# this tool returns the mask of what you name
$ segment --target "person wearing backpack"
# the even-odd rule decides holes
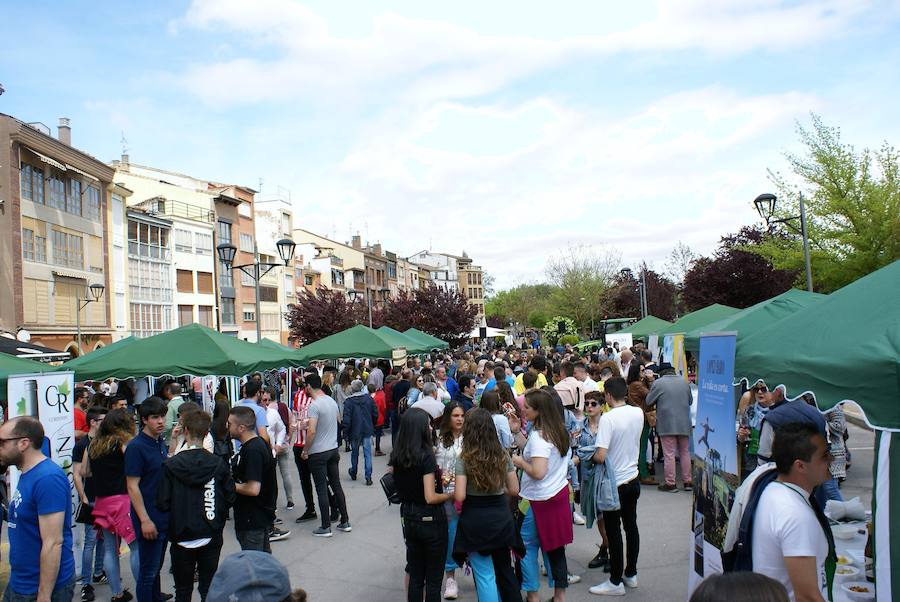
[[[727,571],[753,571],[771,577],[784,585],[791,600],[807,602],[822,602],[829,599],[835,565],[834,545],[827,519],[813,497],[813,489],[830,478],[829,466],[832,459],[827,442],[817,427],[807,423],[792,422],[780,426],[774,433],[771,457],[775,464],[774,473],[763,466],[752,473],[735,495],[743,502],[740,516],[731,516],[725,547],[725,566]],[[738,532],[734,533],[736,524],[740,525]],[[728,548],[733,540],[734,548]]]

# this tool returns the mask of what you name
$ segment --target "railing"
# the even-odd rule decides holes
[[[147,211],[168,216],[176,217],[209,223],[215,223],[215,214],[213,211],[199,207],[180,201],[156,198],[145,201],[136,206]]]

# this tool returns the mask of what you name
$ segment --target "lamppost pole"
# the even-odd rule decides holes
[[[82,340],[80,318],[81,310],[85,308],[88,304],[99,300],[103,294],[105,286],[101,284],[93,284],[88,287],[88,289],[93,299],[86,296],[83,298],[76,298],[76,337],[79,356],[83,354],[82,345]]]
[[[804,252],[807,290],[813,292],[809,243],[807,227],[807,223],[805,207],[802,191],[799,196],[801,231]]]
[[[261,342],[261,319],[260,296],[260,281],[261,277],[259,256],[257,243],[254,240],[254,263],[255,301],[255,319],[257,343]]]
[[[761,194],[754,201],[755,207],[760,215],[765,221],[767,226],[770,230],[774,224],[783,224],[801,235],[804,255],[805,271],[807,290],[813,292],[808,230],[805,206],[802,192],[799,192],[799,201],[800,215],[785,218],[773,219],[777,197],[770,193]],[[800,225],[799,230],[791,221],[799,219]]]

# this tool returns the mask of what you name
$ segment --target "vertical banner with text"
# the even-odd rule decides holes
[[[717,333],[701,335],[698,368],[698,405],[694,441],[693,472],[694,494],[692,518],[689,595],[707,575],[722,572],[721,553],[730,511],[739,482],[735,422],[736,409],[733,379],[736,338],[735,333]]]

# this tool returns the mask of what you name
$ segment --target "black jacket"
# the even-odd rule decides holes
[[[235,502],[235,485],[229,469],[222,459],[203,449],[190,449],[181,452],[164,463],[162,476],[157,491],[156,507],[165,512],[170,512],[168,533],[170,541],[177,542],[219,537],[224,527],[228,508]]]

